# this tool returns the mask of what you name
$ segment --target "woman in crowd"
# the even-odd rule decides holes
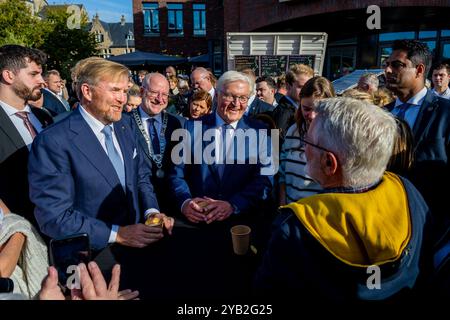
[[[188,118],[191,119],[197,119],[207,114],[211,113],[212,107],[212,99],[209,93],[203,90],[199,90],[194,92],[191,98],[190,106],[189,110],[189,114]]]
[[[306,166],[305,146],[302,141],[305,137],[309,125],[316,115],[314,110],[315,104],[318,100],[335,96],[335,91],[330,81],[323,77],[316,76],[306,82],[300,93],[300,104],[296,114],[296,122],[288,129],[282,149],[280,157],[279,180],[279,202],[281,206],[315,194],[322,189],[318,184],[310,178],[305,170]]]

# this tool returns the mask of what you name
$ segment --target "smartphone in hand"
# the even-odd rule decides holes
[[[50,242],[50,264],[54,266],[57,270],[59,283],[63,290],[67,290],[71,284],[75,284],[76,279],[75,274],[77,265],[82,262],[86,264],[91,260],[91,253],[89,240],[89,236],[85,233],[81,234],[77,234],[58,239],[52,239]]]

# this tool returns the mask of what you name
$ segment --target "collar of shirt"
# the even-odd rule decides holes
[[[291,102],[291,103],[297,110],[299,106],[297,102],[295,102],[292,98],[287,95],[284,96]]]
[[[47,91],[56,97],[60,100],[62,99],[62,96],[60,96],[49,89],[47,88],[42,88]]]
[[[104,129],[105,125],[86,111],[82,106],[83,105],[79,104],[80,112],[80,113],[91,129],[92,129],[96,136],[103,136],[102,130]],[[113,133],[114,131],[114,127],[111,123],[110,125],[112,128]]]
[[[249,114],[251,104],[252,104],[256,97],[256,95],[251,95],[253,96],[250,96],[248,101],[246,110],[244,114],[247,115],[248,115],[248,112]]]
[[[29,105],[25,105],[24,109],[23,110],[19,110],[2,101],[0,101],[0,104],[9,117],[13,116],[16,113],[20,111],[22,111],[26,112],[31,113],[31,109]]]
[[[140,112],[141,119],[143,123],[147,123],[147,120],[151,118],[154,118],[157,123],[162,123],[162,118],[161,113],[158,113],[158,114],[154,116],[149,116],[140,106],[139,108],[139,114]]]
[[[422,103],[427,93],[427,89],[425,86],[423,89],[419,91],[416,95],[410,98],[406,103],[413,105],[420,106]],[[393,107],[398,107],[398,106],[403,104],[405,102],[403,102],[397,98],[396,99],[395,106]]]
[[[220,128],[225,124],[225,121],[219,116],[217,112],[216,113],[216,126]],[[239,120],[231,123],[229,124],[234,128],[232,129],[236,130],[237,124]]]
[[[208,90],[208,92],[213,100],[215,99],[215,89],[213,86],[209,92]]]
[[[438,93],[433,87],[432,92],[436,95],[442,97],[450,97],[450,89],[449,87],[442,93]]]
[[[373,189],[378,186],[381,182],[381,179],[376,182],[375,183],[360,187],[344,187],[328,188],[324,189],[319,193],[361,193],[366,192]]]

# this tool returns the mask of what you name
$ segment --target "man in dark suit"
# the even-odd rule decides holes
[[[260,174],[263,166],[259,160],[254,164],[221,163],[209,164],[203,158],[200,164],[181,163],[175,166],[171,176],[171,183],[177,203],[183,214],[191,223],[223,221],[232,216],[236,216],[254,211],[262,201],[267,200],[272,186],[272,176]],[[227,142],[218,145],[217,150],[234,139],[238,133],[266,128],[259,122],[243,116],[247,106],[251,82],[246,75],[235,71],[228,71],[218,80],[218,107],[216,112],[200,118],[201,122],[186,121],[184,128],[191,138],[192,147],[186,159],[192,159],[206,154],[205,150],[209,143],[203,141],[202,154],[194,154],[197,149],[195,145],[202,141],[203,133],[211,129],[216,130],[223,140],[225,135]],[[251,143],[244,144],[245,161],[248,160]],[[227,154],[234,147],[227,144]],[[194,131],[196,127],[201,128],[201,132]],[[206,201],[203,207],[198,204]]]
[[[253,70],[249,68],[246,69],[242,70],[242,73],[246,74],[251,82],[250,87],[251,88],[250,92],[250,96],[249,100],[247,104],[248,106],[245,115],[250,117],[254,117],[259,114],[266,113],[270,114],[274,109],[273,105],[270,104],[259,98],[259,94],[257,97],[255,84],[256,82],[256,78],[255,74]]]
[[[41,90],[43,97],[43,107],[44,107],[50,112],[53,117],[55,117],[60,114],[62,114],[69,111],[65,108],[64,104],[54,95],[54,94],[43,88]]]
[[[68,102],[62,97],[62,93],[64,86],[59,73],[57,70],[49,70],[44,74],[45,86],[43,90],[44,100],[44,107],[50,111],[53,116],[57,115],[61,113],[70,111],[70,106]]]
[[[450,101],[438,97],[425,87],[425,80],[431,65],[431,55],[427,46],[417,40],[399,40],[394,43],[392,53],[386,62],[385,70],[386,78],[386,86],[397,95],[396,101],[385,107],[393,113],[408,122],[413,131],[415,143],[415,159],[412,168],[407,176],[423,195],[430,208],[434,221],[436,241],[450,226],[450,212],[448,204],[448,187],[445,187],[450,179]]]
[[[181,255],[189,257],[191,264],[183,266],[182,275],[183,287],[187,287],[195,295],[214,294],[214,296],[228,295],[232,292],[246,292],[249,278],[246,271],[235,264],[236,260],[232,256],[230,227],[237,224],[246,224],[252,227],[252,244],[261,250],[267,238],[264,227],[267,223],[264,213],[270,200],[274,172],[264,165],[262,159],[257,156],[267,141],[259,130],[267,132],[264,124],[257,120],[244,116],[250,92],[250,81],[246,75],[235,71],[228,71],[219,78],[217,88],[217,110],[194,121],[190,120],[185,122],[182,140],[190,142],[174,146],[172,154],[181,158],[173,159],[176,164],[171,175],[171,185],[173,198],[182,214],[180,221],[186,224],[186,228],[177,230],[177,234],[185,234],[184,241],[178,244],[177,250],[182,250]],[[190,276],[201,269],[201,277],[195,277],[195,284],[183,279]],[[253,134],[257,140],[247,139],[239,141],[240,136]],[[185,146],[182,150],[177,147]],[[211,137],[215,136],[213,143]]]
[[[46,60],[45,54],[39,50],[31,49],[15,45],[8,45],[0,48],[0,132],[0,197],[14,213],[22,215],[36,225],[33,213],[34,206],[29,199],[27,166],[30,146],[35,136],[46,127],[52,123],[52,118],[42,109],[31,107],[26,102],[39,100],[41,96],[40,88],[45,84],[42,75],[42,66]]]
[[[163,238],[162,228],[148,226],[141,223],[145,215],[154,213],[164,220],[165,226],[170,232],[174,221],[159,213],[157,201],[150,180],[150,168],[144,160],[133,132],[125,120],[121,119],[128,86],[128,69],[122,65],[102,59],[96,59],[86,63],[80,68],[77,79],[77,94],[81,99],[79,107],[68,117],[62,120],[44,132],[34,141],[29,163],[30,197],[36,206],[35,214],[42,232],[51,237],[62,237],[82,232],[88,234],[93,248],[99,250],[111,243],[142,248]]]
[[[171,212],[175,209],[174,202],[171,196],[168,177],[173,164],[171,160],[171,152],[174,144],[171,140],[172,133],[174,130],[182,128],[183,118],[172,115],[165,111],[168,104],[169,84],[166,78],[162,75],[158,73],[149,73],[143,81],[141,89],[142,103],[137,109],[132,111],[130,115],[137,139],[145,154],[145,159],[152,168],[152,173],[151,180],[161,211],[166,213]]]

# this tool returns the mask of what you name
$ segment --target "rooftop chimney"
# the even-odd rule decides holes
[[[121,17],[121,22],[120,20],[121,26],[123,26],[125,25],[125,18],[123,14]]]

